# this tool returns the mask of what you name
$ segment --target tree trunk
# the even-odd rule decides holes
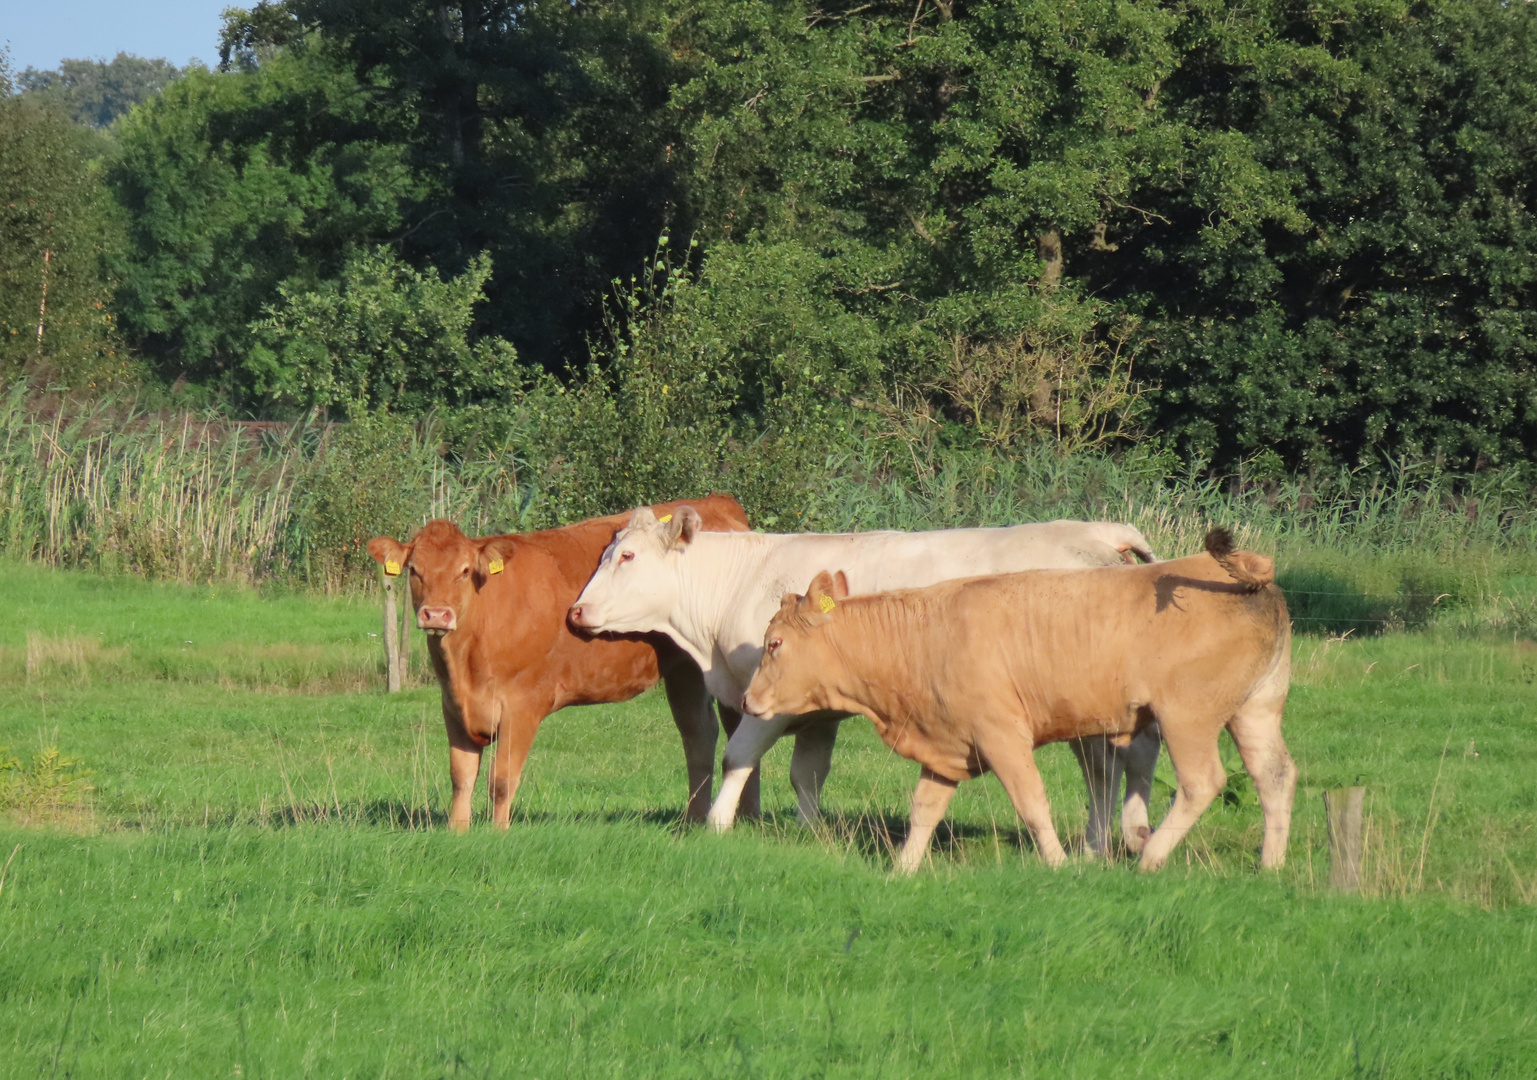
[[[1038,254],[1044,264],[1040,281],[1044,287],[1053,288],[1059,285],[1063,268],[1062,245],[1060,231],[1054,227],[1045,231],[1040,237],[1038,243]]]

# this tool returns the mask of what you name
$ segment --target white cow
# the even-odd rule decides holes
[[[722,533],[701,531],[698,514],[686,505],[661,522],[646,508],[638,509],[606,549],[593,576],[569,612],[573,626],[595,632],[666,634],[700,665],[709,691],[724,705],[737,708],[758,665],[766,628],[786,592],[802,592],[820,570],[844,571],[852,595],[926,586],[948,579],[1035,569],[1091,567],[1155,558],[1141,532],[1128,525],[1071,521],[913,533],[803,534]],[[842,713],[800,716],[744,717],[726,746],[723,784],[707,818],[718,831],[731,828],[743,793],[764,752],[787,731],[797,736],[790,771],[802,820],[818,821],[820,797]],[[1120,750],[1098,735],[1072,742],[1090,791],[1089,846],[1103,852],[1123,769],[1127,782],[1121,829],[1128,847],[1137,851],[1148,834],[1148,801],[1159,742],[1154,729]]]

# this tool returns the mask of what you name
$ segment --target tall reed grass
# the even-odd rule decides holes
[[[1228,524],[1243,545],[1277,554],[1299,627],[1338,633],[1446,623],[1537,635],[1537,495],[1514,470],[1458,475],[1410,462],[1369,474],[1347,470],[1314,477],[1218,476],[1148,451],[1062,455],[1044,446],[1007,456],[986,449],[948,447],[889,428],[846,434],[797,484],[764,484],[752,472],[773,473],[781,463],[746,446],[709,483],[727,491],[775,491],[774,504],[747,506],[758,526],[772,530],[917,529],[1076,517],[1130,521],[1166,556],[1196,551],[1211,524]],[[452,517],[471,535],[547,527],[571,507],[618,511],[576,490],[583,481],[544,454],[535,428],[445,449],[442,424],[379,418],[353,424],[246,424],[102,405],[40,410],[18,391],[0,402],[0,551],[14,558],[185,581],[275,581],[331,589],[372,578],[363,546],[380,531],[407,535],[430,517]],[[656,499],[693,493],[657,490]]]

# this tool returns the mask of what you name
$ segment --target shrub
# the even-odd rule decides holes
[[[419,272],[405,265],[385,247],[359,252],[348,260],[338,280],[326,281],[307,291],[286,283],[278,287],[279,298],[251,327],[257,339],[244,363],[258,392],[309,406],[337,406],[350,415],[376,408],[418,414],[434,406],[506,397],[524,381],[511,345],[499,339],[470,340],[475,305],[484,300],[483,288],[491,273],[490,256],[482,254],[458,277],[443,281],[435,271]]]

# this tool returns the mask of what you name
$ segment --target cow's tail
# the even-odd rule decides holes
[[[1274,560],[1256,553],[1234,549],[1232,535],[1226,527],[1215,527],[1208,532],[1205,538],[1205,548],[1218,564],[1238,582],[1251,591],[1256,591],[1274,581]]]
[[[1139,530],[1130,525],[1106,522],[1090,523],[1095,539],[1113,549],[1125,563],[1134,564],[1138,562],[1151,563],[1158,561],[1148,542]]]
[[[1134,563],[1138,561],[1145,563],[1153,563],[1158,561],[1149,543],[1139,530],[1129,525],[1116,526],[1116,536],[1111,542],[1126,563]]]

